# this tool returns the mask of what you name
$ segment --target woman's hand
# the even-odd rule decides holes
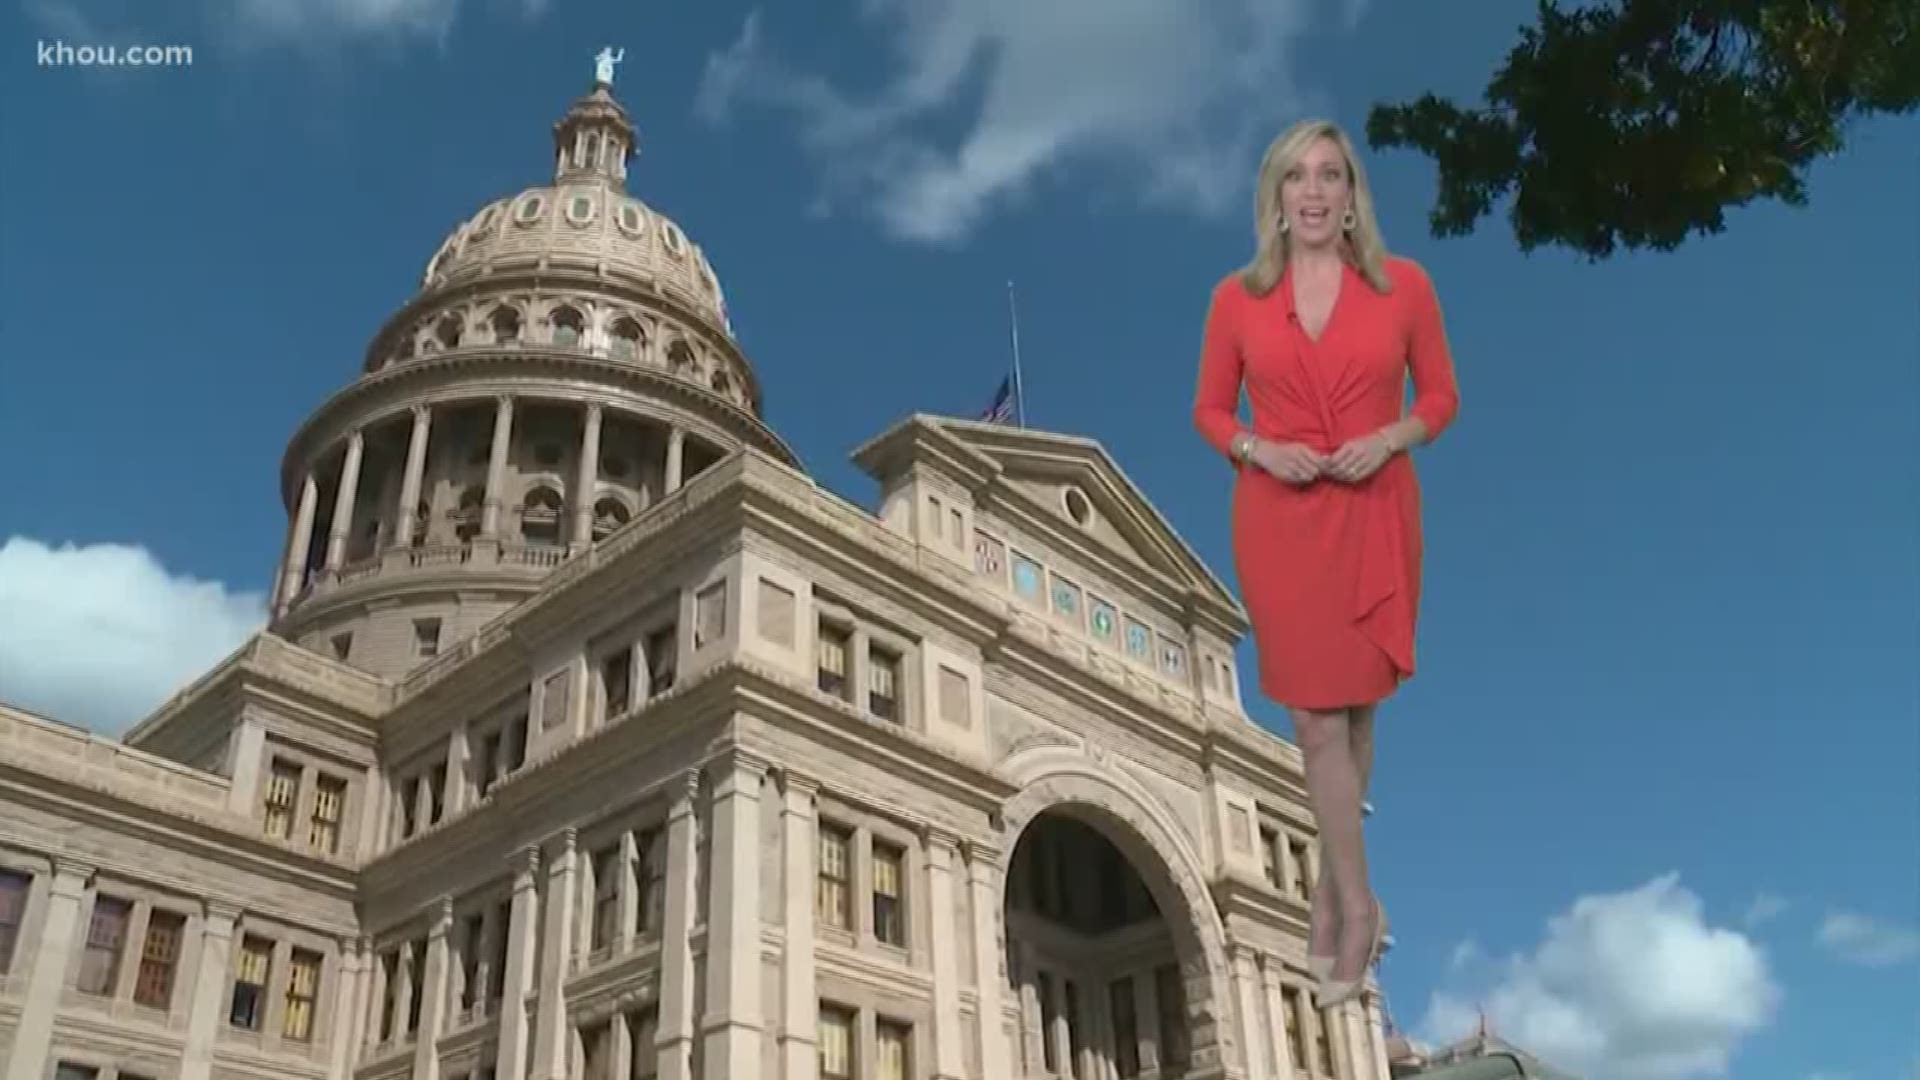
[[[1348,441],[1326,458],[1326,473],[1336,479],[1349,483],[1364,481],[1378,471],[1393,456],[1394,451],[1384,434],[1378,432]]]
[[[1259,439],[1254,442],[1247,455],[1248,459],[1264,471],[1285,482],[1301,485],[1313,482],[1325,472],[1328,459],[1302,444]]]

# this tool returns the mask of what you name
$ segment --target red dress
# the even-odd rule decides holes
[[[1413,674],[1421,563],[1420,491],[1411,457],[1402,452],[1358,485],[1324,477],[1304,486],[1289,484],[1250,464],[1237,470],[1233,500],[1233,541],[1237,574],[1258,650],[1260,687],[1267,697],[1293,708],[1331,710],[1378,702]],[[1250,296],[1236,274],[1217,285],[1206,324],[1194,418],[1203,437],[1223,455],[1230,455],[1243,385],[1250,402],[1253,432],[1262,439],[1303,443],[1323,453],[1403,418],[1408,374],[1416,392],[1410,414],[1423,420],[1432,439],[1455,417],[1459,397],[1440,310],[1430,279],[1414,261],[1389,257],[1385,266],[1393,291],[1379,294],[1353,267],[1344,269],[1338,298],[1318,341],[1310,337],[1296,315],[1290,275],[1264,298]]]

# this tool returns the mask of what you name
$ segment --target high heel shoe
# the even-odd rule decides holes
[[[1336,956],[1315,954],[1311,950],[1311,945],[1314,935],[1313,931],[1320,918],[1332,920],[1335,916],[1329,911],[1321,908],[1316,895],[1315,908],[1309,924],[1309,949],[1306,959],[1307,970],[1316,983],[1323,983],[1331,978],[1331,974],[1337,962]],[[1336,922],[1334,937],[1337,946],[1338,934]]]
[[[1358,997],[1364,987],[1368,973],[1378,960],[1387,930],[1387,918],[1382,903],[1374,897],[1375,924],[1366,959],[1357,978],[1350,980],[1336,980],[1331,978],[1331,967],[1327,977],[1321,978],[1316,989],[1316,996],[1319,1007],[1325,1009],[1339,1006]]]

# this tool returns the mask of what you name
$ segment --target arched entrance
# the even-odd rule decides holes
[[[1224,1075],[1223,1063],[1235,1059],[1225,1020],[1229,1000],[1223,932],[1200,872],[1197,854],[1165,807],[1123,774],[1068,748],[1050,747],[1021,754],[1001,768],[1023,787],[1003,811],[1004,921],[1008,980],[1020,1020],[1008,1057],[1016,1078],[1157,1077],[1161,1080],[1196,1080]]]

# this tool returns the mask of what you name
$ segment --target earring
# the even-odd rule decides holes
[[[1352,209],[1348,208],[1345,212],[1342,219],[1342,230],[1350,232],[1354,230],[1357,223],[1357,219]]]
[[[1285,214],[1277,215],[1277,230],[1279,234],[1284,235],[1290,230],[1290,225]]]

